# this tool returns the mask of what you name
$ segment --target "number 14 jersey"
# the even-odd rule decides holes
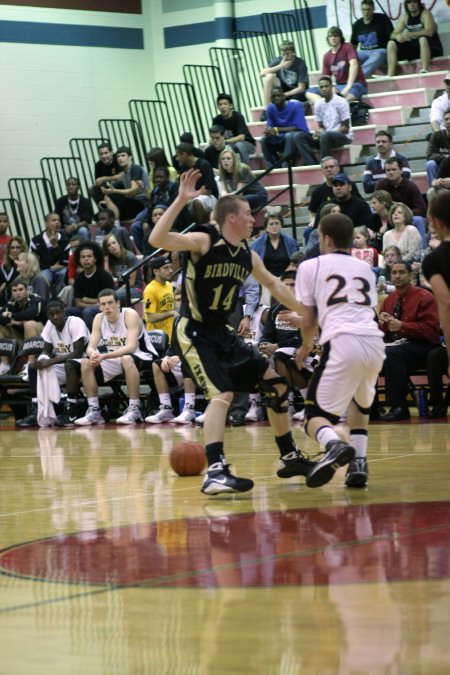
[[[321,329],[320,344],[326,343],[333,337],[340,334],[348,334],[366,336],[383,336],[377,324],[374,310],[377,304],[377,296],[374,273],[367,264],[344,252],[334,252],[325,254],[302,263],[298,270],[296,280],[296,297],[306,306],[317,308],[318,323]]]

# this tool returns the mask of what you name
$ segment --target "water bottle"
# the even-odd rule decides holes
[[[426,392],[422,387],[418,392],[418,405],[419,417],[423,418],[427,418],[428,416],[427,399]]]

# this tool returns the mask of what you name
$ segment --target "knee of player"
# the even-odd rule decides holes
[[[124,369],[128,369],[134,367],[135,367],[135,363],[131,355],[127,354],[121,357],[121,362],[122,366]]]

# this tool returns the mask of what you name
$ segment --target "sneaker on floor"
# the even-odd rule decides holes
[[[123,415],[116,419],[116,424],[133,424],[139,422],[143,422],[143,417],[140,406],[134,405],[129,405]]]
[[[258,405],[256,401],[252,401],[249,409],[245,416],[245,422],[258,422],[264,420],[264,415],[263,408]]]
[[[196,415],[195,409],[193,405],[186,404],[180,414],[171,421],[177,424],[190,424],[196,419]]]
[[[74,409],[69,406],[62,414],[57,416],[55,422],[55,426],[68,428],[73,427],[77,418],[76,409]]]
[[[246,492],[252,489],[254,485],[253,481],[249,479],[237,477],[231,474],[228,465],[218,462],[209,467],[205,476],[201,490],[204,494],[211,495],[226,493],[237,493]]]
[[[326,451],[324,456],[320,461],[316,462],[314,466],[308,474],[306,478],[306,482],[307,486],[312,488],[319,487],[327,483],[333,478],[334,474],[339,467],[344,466],[354,459],[355,451],[351,445],[340,440],[332,440],[326,444]]]
[[[10,372],[10,365],[2,362],[0,364],[0,375],[4,375]]]
[[[280,458],[277,471],[278,478],[289,478],[295,476],[306,476],[316,464],[313,462],[298,449]]]
[[[174,415],[172,407],[165,405],[161,405],[158,413],[145,417],[145,423],[156,424],[171,422],[174,420]]]
[[[32,403],[31,406],[30,413],[27,417],[20,419],[15,422],[15,426],[21,428],[37,427],[38,423],[37,419],[38,409],[37,403]]]
[[[305,408],[303,408],[303,409],[297,412],[292,416],[291,420],[293,421],[297,421],[304,422],[305,416]]]
[[[355,458],[349,463],[346,475],[345,485],[348,487],[365,487],[367,483],[368,477],[368,466],[366,458]]]
[[[105,421],[101,414],[101,412],[99,408],[93,406],[89,406],[85,416],[75,420],[74,424],[78,426],[88,426],[97,424],[101,424],[105,423]]]

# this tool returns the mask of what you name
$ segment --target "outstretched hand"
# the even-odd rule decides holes
[[[188,201],[190,201],[202,195],[206,189],[203,185],[198,191],[195,187],[197,182],[201,175],[201,172],[197,169],[190,169],[187,171],[182,173],[180,177],[179,186],[179,196]]]

